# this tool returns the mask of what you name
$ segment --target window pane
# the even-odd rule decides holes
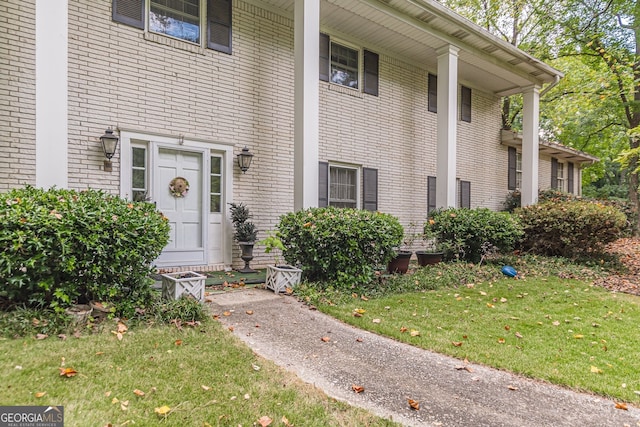
[[[212,175],[211,178],[210,183],[211,193],[219,194],[220,193],[221,185],[221,177]]]
[[[200,43],[200,9],[199,0],[151,0],[151,4],[149,16],[149,27],[151,31],[161,33],[195,43]]]
[[[132,200],[137,202],[140,201],[145,201],[147,197],[147,195],[146,191],[135,190],[133,191],[132,192]]]
[[[220,174],[221,172],[221,158],[219,157],[211,157],[211,173],[214,174]]]
[[[145,171],[144,169],[136,169],[132,170],[132,187],[136,189],[144,189],[146,188],[145,181],[146,176]]]
[[[333,43],[331,45],[331,74],[330,78],[331,82],[353,88],[358,88],[358,61],[359,51]]]
[[[210,212],[213,213],[217,213],[221,212],[221,196],[212,194],[211,196],[210,194]]]
[[[146,151],[144,148],[134,147],[133,149],[132,147],[133,164],[132,162],[133,167],[139,167],[143,168],[145,167],[146,159]]]

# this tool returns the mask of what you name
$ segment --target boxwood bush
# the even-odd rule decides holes
[[[325,208],[312,208],[282,215],[278,227],[278,234],[284,246],[283,255],[287,262],[301,267],[305,277],[310,280],[328,282],[338,287],[350,287],[369,284],[375,276],[376,268],[386,264],[395,255],[395,250],[402,242],[404,229],[396,217],[387,214],[354,209],[327,207]]]
[[[516,213],[520,218],[525,234],[522,244],[524,249],[537,254],[545,255],[571,257],[599,254],[606,244],[620,238],[627,226],[627,218],[619,209],[597,202],[573,200],[575,201],[549,201],[517,209]]]
[[[432,211],[424,228],[425,236],[436,237],[438,246],[443,250],[446,259],[460,259],[472,262],[479,262],[483,255],[489,252],[498,252],[505,253],[514,249],[523,233],[518,219],[509,213],[492,211],[486,208],[467,209],[463,208],[449,208]]]
[[[147,301],[151,291],[148,280],[152,264],[169,240],[169,222],[151,204],[143,202],[133,203],[101,191],[93,190],[80,191],[57,189],[44,190],[29,187],[0,194],[0,245],[3,249],[0,253],[0,305],[19,305],[60,310],[73,303],[92,300],[113,302],[119,310],[119,314],[131,314],[136,304],[142,304]]]

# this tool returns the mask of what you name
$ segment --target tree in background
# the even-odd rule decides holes
[[[638,208],[638,198],[640,143],[640,0],[529,0],[442,0],[444,4],[515,46],[549,63],[565,73],[565,78],[555,87],[541,97],[541,127],[544,137],[600,157],[603,161],[585,169],[584,183],[595,187],[592,192],[600,195],[619,196],[621,185],[628,188],[628,199]],[[503,127],[521,129],[521,100],[518,96],[503,99]]]

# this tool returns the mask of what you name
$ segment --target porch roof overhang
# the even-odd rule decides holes
[[[506,96],[521,92],[527,87],[554,84],[563,76],[561,72],[488,32],[474,23],[453,12],[434,0],[320,0],[320,29],[336,37],[358,43],[363,47],[398,58],[435,73],[437,69],[437,51],[448,45],[459,47],[458,79],[461,83],[497,96]],[[291,0],[250,0],[284,12],[288,16],[293,17],[295,1]]]
[[[575,163],[588,165],[598,162],[599,158],[578,150],[566,146],[561,144],[548,141],[540,140],[539,145],[539,152],[549,156]],[[504,145],[517,148],[522,146],[522,135],[514,131],[508,130],[501,130],[501,143]]]

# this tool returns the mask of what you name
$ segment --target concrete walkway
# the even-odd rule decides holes
[[[464,364],[460,360],[429,352],[354,328],[313,310],[289,296],[281,296],[262,289],[251,289],[210,296],[206,299],[225,325],[233,326],[234,333],[258,354],[295,373],[304,381],[313,384],[332,397],[369,410],[376,414],[408,426],[530,426],[577,427],[640,426],[640,409],[629,406],[628,411],[616,409],[613,401],[590,395],[577,393],[555,386],[478,365]],[[420,402],[420,410],[410,408],[407,397]],[[354,384],[364,387],[364,392],[357,394],[351,389]],[[225,311],[231,312],[231,316],[222,316]],[[330,337],[327,343],[322,337]]]

